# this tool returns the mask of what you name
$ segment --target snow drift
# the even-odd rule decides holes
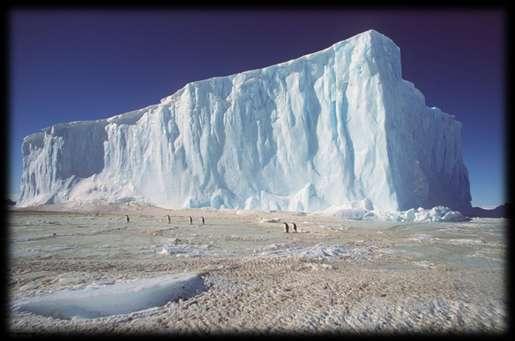
[[[95,318],[112,315],[125,314],[163,305],[168,302],[178,300],[179,298],[186,299],[195,295],[206,289],[201,277],[197,274],[182,274],[136,280],[131,282],[73,290],[63,290],[46,296],[29,298],[15,303],[15,309],[40,315],[63,319],[70,319],[75,317],[84,318]]]
[[[306,246],[295,244],[272,244],[253,254],[264,257],[297,257],[309,259],[326,260],[332,260],[342,258],[357,261],[366,260],[378,256],[381,252],[381,250],[376,250],[368,245],[364,246],[334,245],[324,245],[319,243],[311,246]]]
[[[374,209],[393,211],[442,205],[455,209],[468,209],[471,201],[467,171],[461,155],[461,124],[451,116],[434,107],[427,107],[423,94],[401,76],[400,49],[393,41],[378,32],[370,30],[335,44],[324,50],[269,67],[190,83],[158,104],[103,120],[57,124],[25,138],[23,142],[23,169],[18,207],[65,202],[93,202],[110,203],[136,201],[169,208],[192,207],[311,211],[367,200]]]

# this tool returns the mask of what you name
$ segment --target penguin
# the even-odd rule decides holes
[[[130,221],[130,219],[128,215],[126,215],[126,222],[129,223]]]
[[[205,219],[202,215],[201,219],[203,226],[205,223]]]
[[[287,233],[289,233],[289,225],[285,222],[284,221],[285,231]]]
[[[193,220],[191,216],[189,216],[189,222],[191,226],[193,221]]]
[[[292,222],[294,223],[292,223],[294,232],[297,232],[297,227],[296,223]]]
[[[172,223],[171,222],[171,218],[170,215],[167,215],[168,220],[168,224]]]

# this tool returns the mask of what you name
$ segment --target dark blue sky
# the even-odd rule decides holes
[[[334,43],[366,30],[374,29],[390,37],[401,47],[403,78],[412,81],[425,95],[427,104],[454,115],[463,123],[463,151],[470,178],[473,205],[494,206],[505,202],[504,161],[504,15],[501,11],[469,10],[414,11],[398,10],[330,10],[264,11],[134,11],[94,10],[59,11],[41,10],[11,12],[10,35],[10,83],[11,97],[10,120],[10,193],[18,192],[22,163],[20,148],[23,137],[55,123],[103,118],[156,103],[162,98],[176,91],[188,82],[267,66],[326,48]]]

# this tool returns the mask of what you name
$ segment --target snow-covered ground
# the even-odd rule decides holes
[[[13,332],[38,331],[122,332],[233,331],[375,331],[398,330],[429,331],[501,331],[506,328],[505,257],[506,252],[505,219],[474,219],[464,222],[399,223],[394,221],[346,220],[331,215],[308,215],[291,212],[266,212],[205,209],[167,210],[149,207],[93,208],[87,212],[57,212],[15,211],[10,214],[10,270],[11,310],[10,328]],[[283,222],[297,223],[299,233],[284,233]],[[201,224],[201,216],[205,216],[206,224]],[[166,214],[172,217],[169,225]]]

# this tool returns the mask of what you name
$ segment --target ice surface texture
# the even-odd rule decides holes
[[[168,302],[191,297],[206,289],[201,277],[197,274],[181,274],[147,279],[142,279],[130,282],[75,290],[65,290],[45,296],[25,299],[15,304],[17,309],[40,315],[63,319],[69,319],[74,317],[87,318],[95,318],[105,316],[129,313],[163,305]]]
[[[190,83],[158,104],[103,120],[58,124],[26,137],[23,143],[23,169],[19,206],[66,202],[121,202],[135,200],[169,208],[201,207],[312,211],[367,200],[374,209],[394,211],[442,205],[455,209],[468,208],[471,200],[468,177],[461,153],[461,123],[439,109],[426,107],[423,94],[401,76],[400,49],[391,39],[375,31],[370,30],[335,44],[327,49],[270,67]]]

